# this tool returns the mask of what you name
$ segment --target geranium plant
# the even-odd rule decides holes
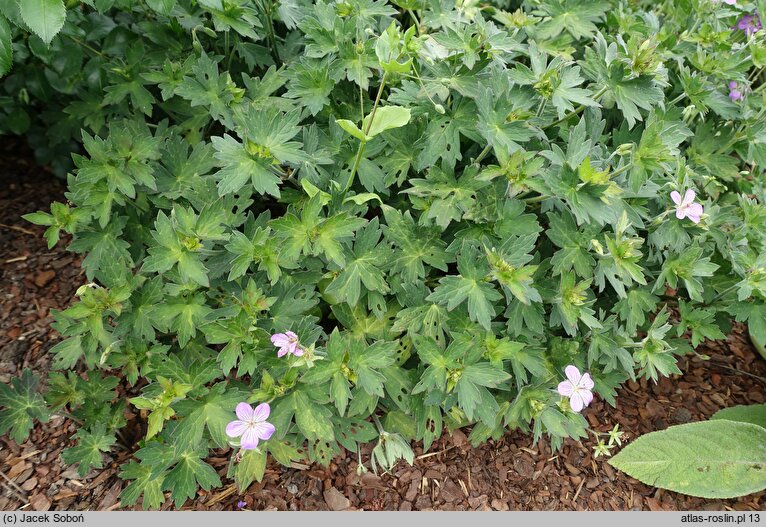
[[[62,340],[51,349],[53,368],[45,397],[52,413],[64,408],[81,422],[76,445],[63,456],[85,473],[113,448],[130,409],[143,427],[131,460],[122,466],[122,504],[158,508],[169,490],[176,506],[223,482],[205,460],[212,448],[231,455],[229,475],[243,488],[263,476],[267,455],[286,466],[299,459],[326,464],[337,454],[377,440],[372,462],[387,471],[398,458],[412,459],[408,441],[419,440],[427,451],[446,427],[470,426],[474,445],[517,428],[559,447],[566,438],[585,439],[593,398],[615,405],[616,390],[626,380],[680,374],[676,358],[707,339],[723,338],[733,317],[766,340],[766,265],[764,33],[755,22],[765,5],[697,0],[647,5],[615,0],[456,1],[387,0],[95,0],[87,2],[1,1],[0,44],[7,115],[28,115],[30,141],[65,171],[58,147],[75,150],[66,202],[27,216],[56,245],[62,231],[71,234],[70,250],[82,255],[86,280],[69,308],[54,314]],[[46,419],[30,372],[0,389],[0,428],[22,441],[35,419]]]

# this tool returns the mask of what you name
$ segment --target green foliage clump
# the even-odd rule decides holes
[[[591,372],[596,397],[614,405],[616,391],[625,380],[680,374],[676,358],[708,339],[723,338],[733,317],[766,341],[766,265],[764,31],[745,32],[732,26],[756,7],[704,0],[658,3],[612,0],[462,1],[440,0],[91,0],[0,1],[1,132],[27,133],[39,157],[64,172],[73,151],[67,200],[26,218],[44,226],[51,247],[66,232],[88,278],[71,307],[54,314],[64,340],[52,349],[54,369],[45,399],[53,411],[64,408],[83,424],[63,458],[87,472],[118,442],[128,408],[146,420],[146,431],[120,475],[130,481],[121,502],[159,508],[169,490],[176,505],[223,482],[205,460],[211,450],[229,447],[226,427],[238,402],[270,403],[274,436],[232,459],[228,476],[243,488],[263,476],[268,455],[286,466],[299,459],[328,464],[336,453],[378,439],[372,464],[388,469],[399,458],[412,459],[406,442],[419,439],[428,450],[446,427],[470,426],[474,445],[517,428],[560,446],[565,438],[585,438],[588,422],[555,391],[567,364]],[[29,373],[10,387],[0,386],[0,427],[22,440],[35,419],[48,417]],[[279,357],[269,337],[290,330],[299,337],[302,354]]]

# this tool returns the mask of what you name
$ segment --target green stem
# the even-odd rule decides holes
[[[552,196],[543,195],[539,195],[538,196],[528,197],[530,198],[525,198],[521,201],[523,201],[526,203],[531,203],[540,202],[546,199],[548,199],[552,197]]]
[[[492,145],[488,144],[479,154],[475,160],[474,160],[473,164],[478,165],[479,165],[481,161],[485,158],[492,149]]]
[[[352,185],[365,148],[367,141],[360,141],[360,143],[352,170],[347,183],[344,189],[342,196],[345,196],[350,189]],[[386,82],[387,72],[384,72],[370,115],[370,119],[363,132],[366,137],[372,125],[382,94]]]
[[[669,102],[668,101],[668,106],[672,105],[680,101],[686,97],[686,95],[685,93],[681,93],[681,94]]]
[[[379,434],[383,434],[385,430],[384,429],[377,416],[373,413],[372,416],[374,422],[378,430]]]
[[[710,305],[716,302],[722,298],[726,295],[731,292],[737,288],[738,284],[734,284],[717,295],[710,301],[703,304],[704,305]]]
[[[269,0],[264,0],[260,5],[266,19],[265,24],[267,33],[267,37],[271,54],[274,59],[278,61],[277,44],[273,26],[272,9],[273,6]]]
[[[70,35],[67,35],[70,39],[82,47],[101,57],[102,58],[107,59],[108,57],[103,53],[97,50],[86,43]]]
[[[746,137],[741,135],[741,131],[737,131],[731,140],[725,144],[725,145],[715,152],[715,154],[720,154],[724,152],[733,146],[740,141]]]
[[[563,117],[551,124],[544,126],[543,131],[563,123],[573,116],[577,115],[585,109],[586,105],[581,104],[572,111],[567,114]],[[602,87],[593,97],[594,100],[601,96],[607,91],[607,87]]]
[[[612,172],[608,177],[611,179],[625,172],[633,167],[633,163],[628,163],[619,169]]]
[[[412,9],[407,9],[408,14],[409,14],[415,23],[419,34],[419,31],[420,33],[421,24],[417,16]]]

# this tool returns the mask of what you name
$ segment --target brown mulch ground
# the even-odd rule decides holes
[[[413,468],[401,462],[391,475],[356,474],[356,456],[337,457],[328,469],[307,465],[288,470],[270,462],[263,482],[254,484],[242,495],[225,476],[230,451],[221,451],[209,460],[221,475],[226,487],[212,492],[201,492],[195,502],[188,501],[183,508],[202,510],[237,509],[237,501],[244,500],[248,509],[310,510],[345,509],[388,510],[718,510],[763,510],[766,505],[766,492],[734,500],[704,500],[648,487],[611,468],[603,459],[592,457],[593,437],[581,442],[567,441],[563,449],[554,455],[544,441],[532,445],[530,437],[516,432],[474,450],[463,432],[457,430],[452,436],[446,435],[426,454],[416,445],[417,459]],[[43,228],[27,224],[20,215],[46,208],[51,200],[63,201],[64,184],[8,150],[1,153],[6,168],[0,170],[0,382],[6,382],[27,367],[44,374],[50,361],[47,351],[60,339],[50,325],[49,310],[66,308],[85,278],[78,265],[80,259],[64,250],[64,242],[49,251],[42,237]],[[662,380],[658,385],[629,382],[620,392],[616,409],[597,399],[585,414],[594,429],[605,432],[618,423],[630,440],[642,434],[676,424],[706,419],[722,407],[766,402],[764,382],[735,370],[766,378],[766,363],[754,352],[739,326],[727,340],[709,344],[699,351],[711,356],[711,362],[693,358],[680,360],[683,377]],[[76,429],[73,422],[61,415],[44,425],[36,425],[30,439],[20,446],[6,436],[0,438],[0,510],[112,510],[121,508],[119,494],[125,483],[117,477],[119,464],[132,455],[129,449],[113,452],[105,469],[80,478],[73,468],[62,465],[59,455]],[[365,461],[369,460],[369,448],[362,453]]]

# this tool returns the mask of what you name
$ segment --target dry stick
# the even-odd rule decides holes
[[[724,368],[737,373],[746,375],[756,379],[765,384],[766,384],[766,378],[744,371],[734,367],[729,366],[721,362],[713,360],[714,359],[709,359],[709,362],[719,367]]]
[[[38,234],[33,231],[17,226],[12,225],[0,224],[0,227],[6,228],[12,230],[18,231],[29,235],[38,236],[36,235]]]
[[[18,496],[24,502],[28,503],[28,499],[25,492],[12,480],[7,476],[4,472],[0,471],[0,475],[3,477],[10,487],[6,487]]]
[[[700,354],[693,350],[694,355],[701,359],[704,362],[708,362],[719,367],[733,371],[737,373],[752,377],[756,379],[765,384],[766,384],[766,378],[745,371],[728,365],[726,363],[710,358],[703,358]]]
[[[583,476],[583,478],[577,489],[572,501],[574,502],[572,503],[576,502],[577,498],[578,498],[582,488],[585,482],[585,478]]]
[[[438,455],[446,452],[456,447],[453,445],[443,450],[436,452],[429,453],[420,455],[415,458],[417,460],[423,459]]]
[[[217,503],[227,498],[231,495],[235,493],[237,489],[235,484],[232,484],[221,492],[216,495],[204,504],[209,506]]]

